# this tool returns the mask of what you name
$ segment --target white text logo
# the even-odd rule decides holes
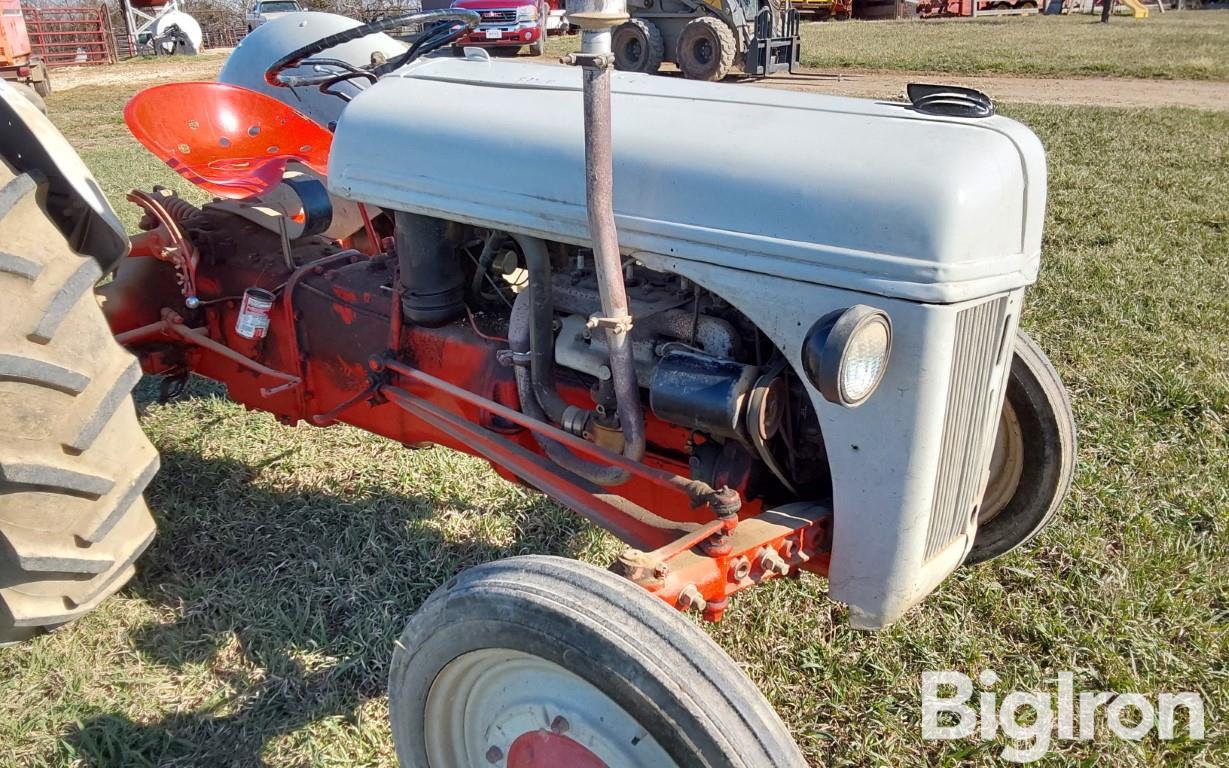
[[[1138,741],[1155,729],[1159,739],[1168,740],[1175,738],[1175,714],[1181,709],[1185,714],[1186,735],[1194,741],[1204,738],[1204,711],[1202,698],[1194,692],[1163,693],[1153,699],[1138,693],[1086,692],[1074,693],[1074,674],[1064,671],[1057,675],[1057,693],[1012,691],[1000,698],[995,691],[982,690],[973,704],[973,682],[968,675],[951,670],[922,672],[922,738],[930,740],[979,739],[985,741],[994,740],[999,730],[1013,742],[1003,749],[1002,757],[1009,761],[1022,763],[1035,761],[1048,752],[1054,735],[1061,740],[1093,740],[1098,721],[1103,722],[1115,738]],[[977,678],[985,690],[999,682],[997,673],[986,669]]]

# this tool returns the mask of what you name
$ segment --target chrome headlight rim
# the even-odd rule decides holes
[[[845,407],[854,408],[864,403],[877,391],[890,362],[893,337],[890,317],[883,310],[865,305],[856,305],[828,313],[815,322],[804,338],[802,353],[803,366],[810,380],[826,400]],[[880,363],[873,380],[858,397],[851,397],[847,389],[846,376],[850,360],[848,354],[853,342],[876,325],[881,326],[885,337]]]

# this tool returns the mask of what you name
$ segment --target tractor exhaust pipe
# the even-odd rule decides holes
[[[582,66],[586,172],[586,200],[602,316],[590,318],[590,329],[606,329],[610,364],[620,426],[624,439],[624,455],[633,460],[642,458],[645,450],[644,415],[635,374],[630,337],[632,322],[625,287],[613,208],[612,136],[611,125],[611,72],[613,65],[611,42],[613,28],[628,19],[626,0],[568,0],[568,20],[582,29],[580,52],[566,57],[563,62]]]

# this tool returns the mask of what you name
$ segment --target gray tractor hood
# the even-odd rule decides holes
[[[615,207],[623,252],[644,251],[790,279],[929,303],[950,303],[1016,289],[1033,282],[1037,275],[1046,184],[1044,150],[1030,130],[1005,117],[970,119],[924,115],[906,105],[617,72],[613,100]],[[580,69],[474,59],[427,59],[379,82],[347,105],[337,127],[329,167],[329,188],[338,196],[381,206],[582,244],[587,243]]]

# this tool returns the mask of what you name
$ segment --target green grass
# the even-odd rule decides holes
[[[826,69],[901,70],[959,74],[1065,76],[1123,76],[1155,78],[1229,80],[1229,11],[1193,11],[1155,15],[1145,20],[1116,17],[1106,26],[1087,15],[1006,17],[959,20],[880,22],[829,22],[802,25],[802,62],[804,66]],[[556,55],[578,47],[577,37],[552,40],[551,52]]]
[[[919,736],[919,673],[925,669],[997,670],[1000,690],[1051,689],[1056,671],[1074,670],[1078,688],[1147,692],[1194,690],[1204,695],[1210,723],[1206,742],[1061,742],[1043,765],[1229,765],[1225,717],[1229,704],[1229,253],[1229,114],[1178,110],[1122,111],[1084,108],[1008,107],[1039,134],[1050,151],[1051,184],[1042,278],[1030,295],[1024,324],[1048,352],[1072,391],[1081,447],[1075,488],[1059,522],[1032,547],[992,564],[959,572],[903,622],[880,634],[854,632],[817,577],[771,584],[736,598],[722,623],[708,628],[770,698],[814,765],[995,765],[1001,743],[923,743]],[[393,759],[383,687],[392,642],[405,619],[434,587],[465,566],[523,552],[557,553],[605,565],[616,548],[608,537],[538,496],[500,481],[482,462],[443,450],[412,451],[350,428],[288,428],[223,400],[217,385],[197,381],[187,399],[157,406],[148,381],[139,393],[145,427],[163,455],[163,468],[147,495],[161,528],[133,583],[96,613],[55,634],[0,653],[0,766],[389,765]],[[131,87],[116,86],[51,96],[51,111],[131,224],[124,188],[176,180],[127,138],[116,116]]]

